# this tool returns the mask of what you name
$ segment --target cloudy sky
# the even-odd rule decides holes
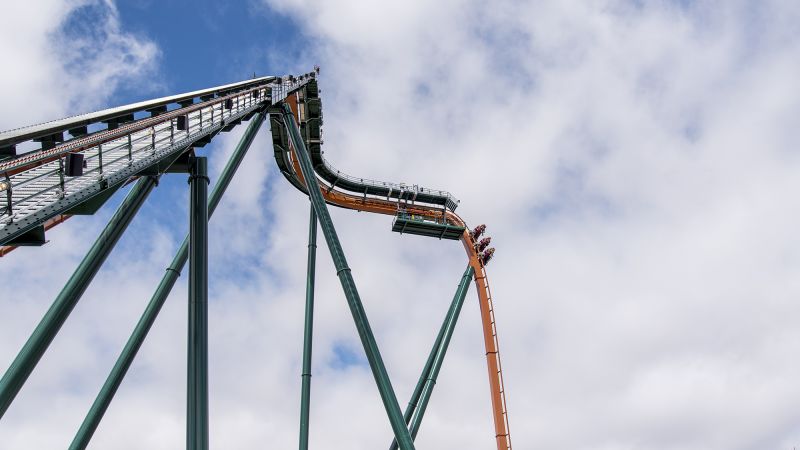
[[[87,111],[267,74],[302,73],[320,64],[327,159],[350,174],[450,190],[462,201],[458,211],[470,225],[486,223],[498,253],[488,268],[496,306],[513,444],[520,449],[753,449],[790,449],[800,445],[800,239],[800,205],[792,198],[800,189],[800,3],[793,1],[463,1],[250,0],[237,3],[179,0],[40,0],[0,4],[0,51],[6,61],[0,74],[0,128],[7,129]],[[308,202],[277,173],[265,126],[211,222],[210,341],[211,442],[213,449],[292,448],[297,441]],[[66,448],[187,229],[186,177],[168,175],[150,197],[0,424],[0,447],[7,450]],[[331,211],[401,404],[406,403],[466,262],[460,243],[390,233],[390,218],[335,209]],[[371,449],[389,445],[391,433],[325,245],[319,247],[311,433],[312,448]],[[92,449],[176,449],[184,443],[186,298],[185,274],[167,303],[96,434]],[[120,201],[121,192],[94,217],[76,217],[48,234],[48,245],[18,250],[0,260],[0,368],[8,366]],[[493,429],[476,293],[470,292],[417,442],[419,448],[494,448]],[[205,148],[216,174],[242,132],[231,132]]]

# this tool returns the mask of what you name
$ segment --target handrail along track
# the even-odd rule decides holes
[[[64,132],[88,131],[86,125],[106,121],[108,129],[81,136],[51,147],[43,144],[43,148],[0,163],[0,180],[3,188],[0,192],[0,245],[15,243],[15,239],[38,227],[54,217],[65,214],[80,204],[114,190],[132,178],[151,171],[163,172],[181,155],[191,148],[205,146],[219,131],[226,131],[274,102],[280,102],[285,96],[307,83],[307,78],[288,83],[277,77],[263,77],[258,79],[102,111],[0,133],[0,143],[8,148],[44,135],[62,139]],[[82,153],[86,167],[81,176],[69,177],[65,172],[65,157],[71,153]],[[133,120],[133,111],[149,111],[153,117]],[[166,112],[166,103],[181,102],[182,107]],[[123,121],[134,120],[124,124],[112,121],[114,116]],[[181,128],[179,122],[182,116],[186,124]],[[202,102],[192,104],[197,95]]]

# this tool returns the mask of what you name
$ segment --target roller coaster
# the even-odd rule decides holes
[[[299,76],[269,76],[84,114],[0,133],[0,256],[6,256],[19,246],[40,246],[46,243],[45,233],[75,215],[94,215],[123,185],[134,185],[0,380],[0,421],[130,222],[164,174],[188,173],[190,189],[190,229],[70,445],[71,450],[86,448],[184,266],[189,262],[189,317],[187,343],[187,388],[186,449],[208,449],[208,222],[263,123],[269,119],[275,162],[287,181],[311,199],[305,308],[299,449],[308,449],[308,442],[315,271],[317,229],[322,230],[394,435],[389,449],[412,450],[471,281],[476,285],[482,323],[496,445],[499,450],[512,449],[493,303],[486,268],[494,253],[482,225],[472,229],[454,212],[460,202],[448,192],[351,176],[334,168],[323,156],[323,112],[318,84],[319,68]],[[392,231],[462,242],[467,258],[467,266],[406,409],[401,411],[331,217],[326,205],[392,216]],[[248,122],[242,137],[209,194],[206,158],[194,153],[218,135],[243,123]]]

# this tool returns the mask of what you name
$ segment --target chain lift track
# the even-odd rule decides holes
[[[365,349],[375,372],[377,363],[376,380],[396,436],[391,448],[411,449],[451,336],[470,277],[476,286],[481,314],[497,450],[512,449],[493,303],[481,247],[462,219],[454,212],[459,202],[450,192],[350,176],[334,168],[322,155],[322,111],[316,71],[298,77],[263,77],[80,115],[0,133],[0,258],[18,246],[44,245],[46,231],[74,216],[95,213],[120,187],[139,180],[75,273],[65,288],[0,381],[0,419],[116,242],[104,240],[107,232],[119,237],[162,173],[192,173],[204,158],[195,158],[193,149],[208,144],[216,135],[254,117],[208,200],[211,215],[267,114],[270,121],[275,160],[287,180],[299,190],[319,200],[312,203],[312,230],[318,213],[329,245],[337,246],[343,268],[338,272],[346,291],[351,284],[355,301],[348,297],[357,325],[366,323]],[[360,300],[351,277],[336,235],[324,204],[396,217],[392,230],[461,241],[469,259],[467,269],[405,415],[401,416],[365,315],[359,319]],[[205,239],[187,236],[69,449],[85,449],[187,259],[188,248],[204,244]],[[301,450],[308,447],[308,410],[310,374],[311,326],[313,311],[313,260],[310,255],[308,277],[311,288],[307,302],[306,331],[303,398],[301,424]],[[192,400],[206,405],[187,412],[187,443],[191,449],[207,449],[207,394],[200,389]],[[189,263],[199,289],[207,282],[199,266]],[[203,379],[206,367],[189,368],[190,391],[197,376]],[[320,196],[309,191],[304,173],[313,174]],[[17,155],[19,147],[30,146],[40,142],[41,148]],[[190,345],[190,351],[202,359],[207,350]],[[309,233],[309,246],[316,245],[316,231]],[[192,213],[203,204],[192,201]]]
[[[34,139],[43,142],[43,148],[0,163],[0,245],[15,244],[15,240],[43,226],[50,219],[62,214],[81,213],[79,206],[92,199],[99,200],[97,207],[121,185],[139,175],[163,172],[191,147],[203,147],[219,132],[229,130],[273,102],[278,102],[290,92],[302,86],[307,80],[285,83],[273,76],[253,80],[93,113],[0,133],[0,146],[13,150],[18,144]],[[80,176],[70,176],[66,171],[68,154],[82,154],[85,167]],[[107,123],[109,128],[88,135],[88,125]],[[49,149],[47,144],[63,141],[65,132],[77,136]],[[135,112],[150,112],[152,117],[134,120]],[[165,106],[176,101],[184,107],[170,111]],[[194,104],[194,98],[200,98],[200,103]],[[21,244],[30,244],[23,238]]]

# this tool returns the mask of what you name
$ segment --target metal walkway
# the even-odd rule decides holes
[[[189,148],[206,145],[219,131],[226,131],[252,116],[256,111],[278,102],[310,80],[310,76],[287,83],[275,77],[268,77],[150,101],[0,133],[0,145],[12,149],[22,142],[37,140],[43,143],[43,148],[0,163],[0,245],[14,244],[14,239],[44,224],[49,219],[60,214],[69,214],[72,208],[108,190],[112,190],[134,177],[152,171],[163,174],[177,157]],[[85,166],[80,176],[67,176],[66,159],[70,153],[81,153]],[[107,129],[86,135],[88,127],[99,123],[107,124]],[[48,144],[63,140],[64,132],[79,136],[48,148]],[[153,117],[134,120],[134,113],[147,112]],[[167,105],[177,103],[183,106],[167,112]],[[194,105],[195,97],[201,101]]]

